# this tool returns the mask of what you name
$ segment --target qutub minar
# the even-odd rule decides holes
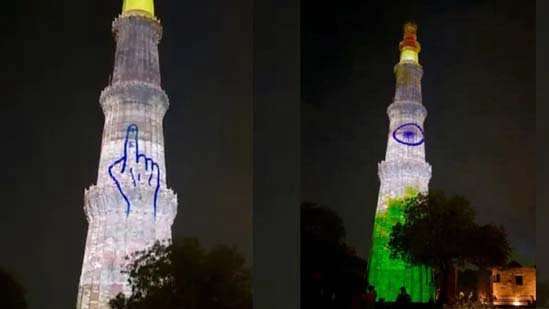
[[[159,65],[158,46],[162,33],[161,23],[155,17],[153,0],[124,0],[122,13],[113,23],[113,31],[116,41],[116,48],[114,70],[110,84],[101,94],[100,103],[105,116],[97,184],[84,191],[84,208],[89,225],[77,301],[77,309],[109,308],[108,301],[120,292],[131,293],[126,276],[120,272],[129,262],[124,258],[136,251],[145,249],[158,241],[171,242],[171,227],[177,211],[177,196],[167,187],[166,180],[163,129],[163,118],[169,106],[167,94],[162,90]]]
[[[386,155],[384,160],[378,166],[380,185],[368,271],[368,282],[376,288],[378,298],[382,298],[388,301],[394,301],[400,291],[401,286],[405,288],[415,302],[425,302],[434,297],[432,274],[430,268],[419,266],[411,266],[401,260],[391,258],[388,243],[392,227],[404,218],[404,203],[407,198],[412,198],[419,193],[427,193],[431,174],[431,167],[425,160],[425,149],[423,124],[427,114],[426,108],[422,104],[421,81],[423,70],[419,62],[420,45],[416,37],[417,27],[414,23],[405,23],[404,28],[404,39],[399,43],[400,53],[400,62],[393,67],[396,78],[396,89],[393,103],[389,105],[387,112],[390,120]]]

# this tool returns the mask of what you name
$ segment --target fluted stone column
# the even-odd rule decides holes
[[[150,8],[152,0],[128,1],[123,4],[126,9],[113,23],[113,30],[116,43],[115,64],[111,82],[101,94],[100,103],[105,117],[97,183],[84,191],[84,208],[89,224],[77,302],[77,309],[109,309],[108,302],[120,292],[130,293],[126,275],[121,272],[129,262],[124,258],[134,252],[148,248],[157,241],[171,242],[171,227],[177,212],[177,195],[167,186],[163,131],[163,118],[169,106],[168,97],[161,87],[158,51],[158,46],[162,33],[162,27]],[[138,9],[143,3],[148,4],[149,11]]]
[[[387,206],[387,200],[401,196],[409,189],[424,193],[428,192],[428,186],[431,176],[431,166],[425,161],[424,122],[427,115],[427,109],[422,105],[421,86],[421,80],[423,73],[421,64],[410,61],[404,61],[395,65],[396,89],[393,103],[389,105],[387,112],[389,119],[389,129],[386,154],[385,160],[378,164],[378,173],[380,181],[380,190],[377,211],[384,211]]]

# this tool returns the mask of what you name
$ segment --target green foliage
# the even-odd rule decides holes
[[[414,302],[427,302],[434,297],[434,293],[431,270],[423,265],[412,265],[407,261],[397,256],[391,254],[391,250],[389,244],[393,227],[398,224],[402,224],[405,218],[405,210],[411,205],[415,203],[417,194],[414,190],[409,189],[402,199],[391,199],[387,201],[387,209],[377,213],[375,218],[371,253],[368,270],[368,282],[376,288],[378,298],[382,298],[388,301],[395,301],[400,291],[400,287],[405,287]]]
[[[122,293],[110,302],[111,308],[116,309],[174,308],[197,309],[251,309],[251,277],[249,269],[245,266],[245,260],[234,247],[218,246],[208,251],[200,246],[199,242],[195,239],[184,239],[170,246],[166,246],[158,243],[148,250],[139,252],[134,254],[135,261],[128,267],[129,281],[132,288],[132,294],[126,298]]]
[[[13,309],[26,309],[28,306],[25,297],[25,293],[24,289],[19,282],[17,282],[13,276],[7,272],[0,268],[0,308]]]
[[[448,274],[455,265],[474,265],[480,268],[505,265],[510,255],[511,251],[504,229],[491,224],[482,226],[475,223],[475,213],[467,200],[460,196],[446,197],[442,192],[433,192],[428,195],[420,195],[405,207],[404,212],[405,220],[396,224],[393,228],[389,243],[392,257],[397,257],[415,265],[427,265],[433,268],[438,275],[443,301],[447,298]]]
[[[405,210],[405,221],[396,224],[393,229],[390,242],[392,256],[400,257],[411,263],[429,265],[435,267],[452,264],[464,265],[468,263],[481,267],[500,266],[506,264],[511,251],[505,232],[502,227],[489,224],[481,226],[475,223],[475,213],[467,200],[459,196],[455,196],[448,198],[441,192],[434,192],[428,195],[418,195],[414,202],[408,204]]]
[[[438,193],[433,193],[427,196],[419,194],[413,203],[409,203],[404,211],[405,221],[395,225],[389,242],[393,256],[402,258],[413,264],[437,265],[441,261],[461,257],[464,253],[462,249],[466,246],[466,240],[463,236],[473,227],[474,213],[468,202],[459,196],[448,199],[443,195]]]

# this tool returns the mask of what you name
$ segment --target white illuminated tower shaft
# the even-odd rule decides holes
[[[423,123],[428,113],[422,104],[421,81],[423,70],[418,60],[420,46],[416,39],[416,26],[412,24],[406,24],[404,30],[404,39],[400,44],[401,55],[400,61],[394,68],[396,80],[396,89],[393,103],[389,105],[387,112],[390,120],[386,155],[385,160],[378,164],[378,173],[380,181],[380,189],[377,207],[377,212],[383,212],[387,207],[387,203],[389,199],[402,197],[410,189],[417,192],[426,193],[431,176],[431,167],[425,160],[425,149]]]
[[[112,24],[116,42],[115,65],[110,85],[101,93],[100,102],[105,118],[97,182],[84,192],[84,207],[89,225],[77,301],[77,309],[109,309],[108,302],[120,292],[130,293],[126,276],[120,272],[129,263],[124,258],[136,251],[145,249],[158,241],[171,242],[171,227],[177,211],[177,196],[167,187],[166,180],[163,129],[163,118],[168,108],[168,97],[161,88],[158,50],[157,46],[161,38],[162,27],[154,15],[154,5],[152,0],[125,0],[124,11]]]

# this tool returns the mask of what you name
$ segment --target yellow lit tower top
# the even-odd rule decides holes
[[[417,40],[417,25],[412,22],[408,22],[404,24],[403,31],[403,40],[399,43],[400,55],[400,62],[410,62],[414,63],[419,64],[419,53],[421,49],[420,43]]]
[[[142,13],[151,17],[155,17],[154,4],[154,0],[124,0],[122,9],[123,13]]]

